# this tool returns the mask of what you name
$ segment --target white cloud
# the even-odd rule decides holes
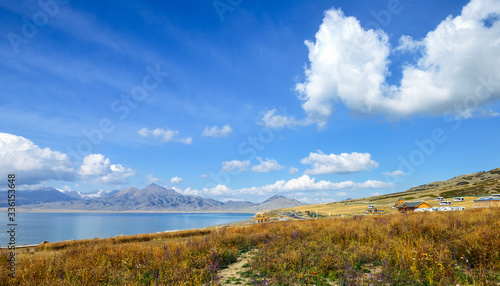
[[[378,167],[378,163],[371,159],[371,154],[367,153],[359,153],[355,152],[351,153],[343,153],[339,155],[332,154],[328,155],[325,154],[319,150],[315,153],[311,152],[308,157],[302,159],[301,164],[311,164],[313,168],[305,170],[304,174],[310,174],[314,175],[323,174],[345,174],[371,170],[374,168]]]
[[[338,192],[334,194],[337,196],[338,196],[342,197],[347,195],[349,193],[345,192]]]
[[[133,176],[137,173],[130,168],[126,168],[120,164],[111,164],[109,158],[105,158],[105,156],[101,154],[91,154],[83,158],[83,162],[78,171],[79,179],[85,180],[89,180],[95,183],[102,184],[107,184],[116,185],[123,184],[127,183],[128,178]]]
[[[209,178],[210,176],[206,174],[202,174],[202,175],[197,176],[200,178]]]
[[[101,154],[91,154],[83,158],[83,164],[80,166],[79,173],[82,178],[91,178],[105,175],[109,172],[110,166],[110,159],[106,158]]]
[[[179,139],[173,138],[179,134],[179,132],[174,130],[166,130],[159,128],[157,128],[153,130],[151,130],[147,128],[143,128],[139,130],[138,131],[139,136],[144,137],[142,138],[153,137],[159,138],[162,142],[179,142],[187,144],[192,144],[192,138],[190,137],[182,139]]]
[[[173,184],[178,184],[182,182],[183,180],[183,179],[177,176],[176,176],[172,178],[171,177],[170,182]]]
[[[126,183],[127,179],[135,174],[134,169],[126,168],[119,164],[114,165],[110,163],[109,159],[100,154],[91,154],[83,158],[83,162],[77,168],[78,163],[71,162],[66,154],[51,150],[48,148],[41,148],[28,139],[23,137],[5,133],[0,133],[0,173],[14,173],[20,178],[22,178],[23,184],[35,186],[40,184],[48,180],[71,181],[82,180],[89,180],[97,183],[108,184],[119,184]]]
[[[149,175],[146,175],[145,180],[146,178],[146,183],[150,184],[152,183],[156,183],[161,181],[162,180],[158,178],[151,174],[147,174]]]
[[[200,195],[200,194],[199,190],[188,188],[187,188],[183,190],[176,187],[172,187],[172,189],[181,194],[185,195],[196,196]],[[167,186],[166,188],[168,188]]]
[[[34,185],[46,180],[64,178],[70,180],[74,178],[74,170],[70,161],[67,155],[47,148],[41,148],[28,139],[23,137],[5,133],[0,133],[0,173],[3,174],[15,173],[17,177],[22,178],[23,183],[29,185]]]
[[[275,115],[276,111],[276,109],[272,109],[272,110],[267,111],[264,115],[262,119],[263,122],[265,127],[270,128],[281,128],[285,127],[290,128],[299,124],[301,123],[299,122],[292,117],[283,116],[279,115]]]
[[[233,161],[228,161],[222,162],[222,171],[227,172],[232,172],[237,170],[242,171],[247,171],[250,165],[250,161],[245,160],[247,161],[231,160]]]
[[[228,123],[221,128],[216,127],[218,126],[214,126],[210,128],[206,127],[203,132],[202,135],[202,136],[211,137],[227,137],[232,131],[232,129]]]
[[[404,176],[406,174],[402,171],[400,170],[396,170],[392,172],[384,172],[381,174],[389,176],[394,177]]]
[[[369,195],[374,196],[379,196],[383,194],[380,192],[373,192]]]
[[[422,39],[416,41],[408,37],[401,37],[399,48],[394,49],[400,52],[420,51],[421,55],[416,64],[409,64],[403,67],[402,79],[399,86],[389,85],[385,79],[390,73],[388,68],[391,49],[387,35],[382,31],[364,30],[357,19],[353,17],[346,17],[341,10],[333,9],[327,11],[316,35],[315,43],[307,41],[305,43],[309,49],[310,66],[305,70],[306,80],[296,86],[303,102],[303,108],[307,114],[307,124],[315,123],[323,127],[333,112],[335,102],[341,103],[354,113],[372,115],[384,114],[388,119],[404,118],[420,114],[435,115],[448,114],[459,115],[464,112],[473,112],[490,103],[500,99],[499,79],[500,53],[500,21],[493,22],[491,28],[484,24],[484,20],[491,16],[500,14],[499,0],[473,0],[462,9],[462,14],[453,18],[448,17]]]
[[[181,139],[180,139],[179,143],[180,142],[190,145],[192,144],[193,140],[191,137],[187,137],[189,138]]]
[[[96,183],[104,184],[117,185],[125,184],[128,182],[128,178],[132,177],[132,176],[136,175],[136,173],[133,169],[124,167],[120,164],[113,164],[109,166],[109,172],[105,175],[104,176],[93,179]]]
[[[294,174],[298,172],[298,169],[294,167],[289,167],[288,171],[290,174]]]
[[[298,178],[291,179],[287,181],[283,180],[279,180],[272,184],[262,186],[237,189],[232,189],[224,185],[218,185],[212,188],[206,188],[199,190],[193,190],[189,189],[189,192],[203,195],[214,196],[228,196],[249,195],[266,196],[277,193],[298,193],[318,191],[328,191],[347,190],[351,191],[369,189],[379,189],[394,188],[394,184],[390,183],[373,180],[369,180],[361,183],[357,183],[352,181],[332,182],[323,180],[319,181],[306,175],[304,175]]]
[[[279,163],[274,159],[267,159],[267,157],[265,161],[260,157],[255,158],[261,163],[258,165],[256,165],[251,168],[251,171],[255,172],[262,173],[270,172],[280,170],[284,168],[284,166],[279,165]]]

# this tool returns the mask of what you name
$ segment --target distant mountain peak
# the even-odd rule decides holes
[[[280,195],[275,195],[262,202],[265,203],[269,202],[279,199],[288,199],[284,196]]]

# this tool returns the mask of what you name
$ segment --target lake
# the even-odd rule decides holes
[[[211,226],[229,223],[250,218],[255,213],[16,213],[16,244],[37,244],[43,241],[54,242],[75,239],[85,239],[113,237],[117,235],[130,235],[146,233],[154,233],[172,230],[184,230]],[[7,213],[0,213],[0,245],[5,247],[8,243],[8,222]]]

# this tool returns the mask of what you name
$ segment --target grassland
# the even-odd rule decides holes
[[[500,285],[500,209],[471,209],[461,212],[445,212],[398,214],[294,221],[145,235],[44,244],[30,250],[18,249],[16,278],[7,277],[8,252],[0,251],[0,284],[6,285],[219,285],[245,283],[243,279],[235,278],[219,280],[219,273],[239,259],[243,254],[248,257],[240,274],[253,285]]]
[[[375,205],[375,207],[382,208],[389,212],[393,211],[392,206],[397,202],[398,198],[402,197],[407,201],[424,201],[434,207],[439,206],[439,202],[435,201],[435,197],[439,196],[452,201],[452,206],[462,206],[468,209],[472,209],[474,205],[473,201],[479,197],[488,196],[492,194],[500,194],[500,168],[485,172],[479,172],[472,174],[458,176],[446,181],[439,181],[415,187],[403,192],[389,194],[358,199],[322,204],[303,206],[280,210],[284,212],[295,212],[300,211],[304,213],[305,211],[316,212],[321,215],[326,216],[332,216],[364,214],[368,208],[368,205]],[[465,197],[465,202],[454,202],[453,197]]]

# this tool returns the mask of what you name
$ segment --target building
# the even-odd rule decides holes
[[[385,209],[384,209],[373,207],[374,208],[369,208],[366,212],[366,213],[371,215],[374,214],[385,214]]]
[[[415,209],[422,208],[431,208],[431,205],[423,201],[413,202],[406,202],[403,197],[399,198],[397,203],[393,206],[397,209],[398,212],[402,212],[415,211]]]
[[[477,199],[479,200],[474,200],[474,206],[475,208],[492,207],[500,207],[500,198],[494,197],[486,197],[482,198]]]

